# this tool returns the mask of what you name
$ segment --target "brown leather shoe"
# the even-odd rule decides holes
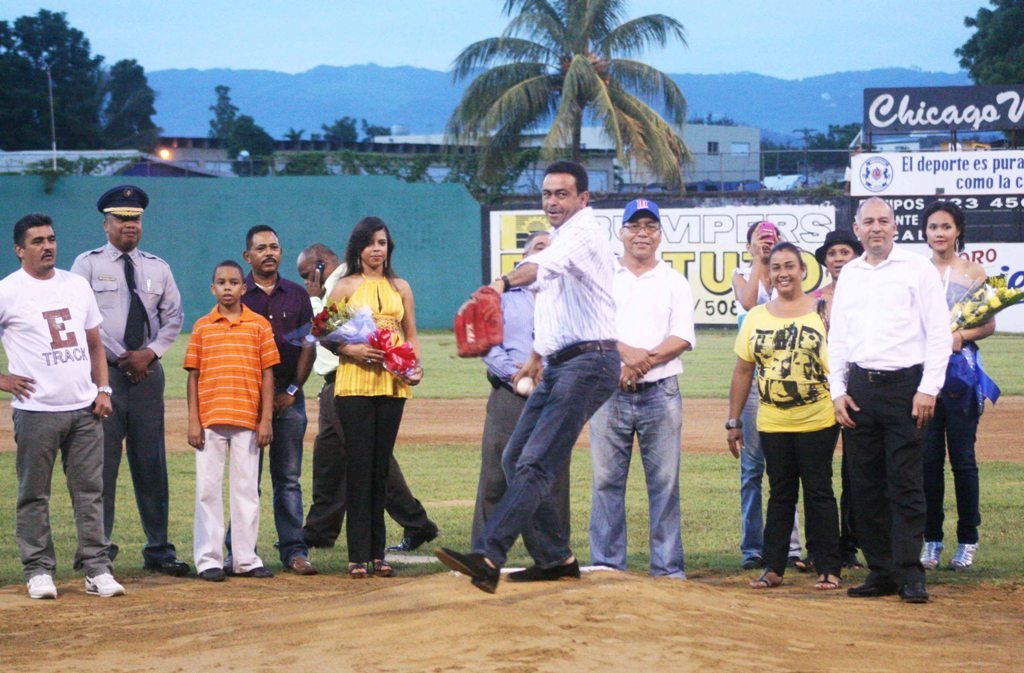
[[[318,570],[315,567],[306,557],[300,556],[295,556],[289,564],[288,569],[298,575],[314,575],[318,574]]]

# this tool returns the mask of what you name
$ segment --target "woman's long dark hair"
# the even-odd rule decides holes
[[[345,255],[345,262],[347,267],[346,276],[361,274],[363,271],[361,259],[361,252],[370,245],[376,232],[383,230],[387,238],[387,253],[384,264],[383,275],[390,280],[397,277],[393,269],[391,261],[395,246],[394,241],[386,224],[380,218],[373,216],[367,216],[358,221],[351,232]]]

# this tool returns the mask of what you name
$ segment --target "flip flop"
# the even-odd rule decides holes
[[[824,575],[818,579],[814,586],[815,589],[821,591],[827,591],[838,590],[840,587],[841,581],[840,577],[833,575]],[[834,580],[830,578],[835,578]]]
[[[749,583],[750,588],[758,590],[773,588],[780,586],[783,582],[783,578],[779,574],[772,570],[765,570],[760,577],[754,580]]]

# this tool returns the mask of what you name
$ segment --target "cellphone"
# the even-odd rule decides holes
[[[779,241],[778,231],[773,223],[766,221],[762,221],[758,228],[758,238],[769,238],[773,242]]]
[[[326,265],[324,261],[318,261],[315,266],[315,269],[318,275],[317,280],[319,284],[322,284],[324,278],[324,274]]]

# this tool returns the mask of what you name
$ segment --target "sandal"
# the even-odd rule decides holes
[[[348,565],[348,574],[353,579],[365,579],[368,575],[367,563],[356,563],[350,562]]]
[[[395,574],[392,566],[382,559],[375,559],[373,562],[373,574],[380,577],[391,577]]]
[[[803,559],[798,556],[790,556],[788,559],[787,565],[802,573],[810,572],[812,569],[812,565],[809,559]]]
[[[767,568],[758,579],[754,580],[749,583],[750,588],[758,590],[773,588],[777,587],[783,584],[783,577],[774,571]]]
[[[818,579],[814,586],[815,589],[821,591],[830,591],[840,589],[841,579],[838,575],[826,574],[822,574]]]

